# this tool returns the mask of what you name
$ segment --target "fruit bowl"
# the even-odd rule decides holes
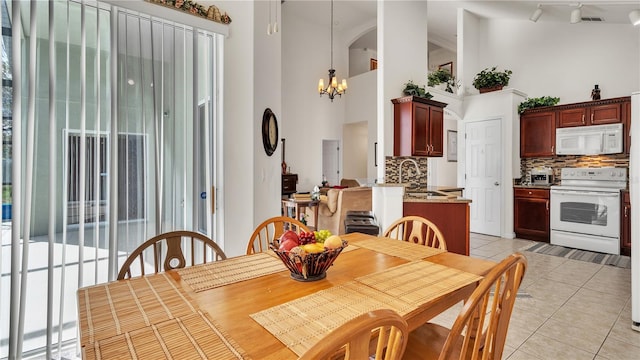
[[[320,280],[326,277],[326,270],[330,267],[341,252],[348,245],[347,241],[342,240],[342,246],[334,249],[329,249],[325,248],[324,251],[315,253],[308,253],[294,249],[290,250],[279,250],[279,241],[277,238],[269,247],[274,251],[291,273],[291,277],[295,280],[304,282]]]

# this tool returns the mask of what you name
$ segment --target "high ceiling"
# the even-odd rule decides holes
[[[442,47],[456,51],[456,28],[457,8],[461,7],[481,17],[495,19],[507,19],[527,21],[540,3],[543,11],[538,21],[541,27],[548,22],[562,22],[569,23],[571,11],[577,8],[578,3],[582,4],[582,17],[592,17],[601,18],[603,22],[591,23],[584,22],[575,26],[596,25],[603,23],[616,24],[630,24],[628,15],[631,10],[640,9],[640,0],[615,1],[611,0],[558,1],[542,0],[537,1],[523,0],[500,1],[478,0],[430,0],[427,13],[429,41]],[[334,0],[334,22],[336,31],[344,30],[372,21],[376,18],[377,10],[377,3],[373,0]],[[328,26],[330,15],[330,0],[286,0],[282,6],[295,7],[295,13],[309,22],[322,26]],[[361,47],[376,48],[376,44],[368,44]]]

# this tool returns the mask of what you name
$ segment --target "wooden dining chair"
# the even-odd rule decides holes
[[[311,231],[303,223],[293,218],[285,216],[280,216],[267,219],[257,226],[251,236],[247,246],[246,255],[262,252],[269,250],[269,244],[275,239],[279,238],[285,231],[290,230],[294,231],[298,234],[303,231],[307,232]]]
[[[526,270],[527,264],[526,258],[521,253],[515,253],[507,257],[494,267],[483,279],[465,303],[451,329],[432,323],[425,324],[410,333],[407,347],[403,359],[437,359],[441,360],[460,359],[501,359],[503,352],[508,328],[517,293]]]
[[[386,237],[410,242],[444,250],[447,250],[446,242],[441,232],[434,223],[429,220],[419,216],[405,216],[392,223],[385,231],[383,236]]]
[[[226,256],[221,248],[211,239],[205,235],[197,232],[181,230],[182,231],[173,231],[157,235],[146,241],[140,245],[130,254],[121,267],[117,279],[131,278],[134,274],[145,275],[147,271],[152,269],[153,273],[157,273],[168,270],[179,268],[183,268],[188,265],[192,266],[196,264],[226,259]],[[189,261],[185,258],[185,254],[189,257]]]
[[[299,360],[333,359],[337,358],[349,360],[367,360],[371,359],[382,360],[401,359],[407,343],[408,330],[406,321],[395,311],[388,309],[380,309],[366,313],[355,318],[332,331],[301,356]]]

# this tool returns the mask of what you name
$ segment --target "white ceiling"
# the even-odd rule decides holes
[[[525,0],[496,1],[484,0],[430,0],[427,13],[429,41],[443,47],[456,51],[456,28],[457,8],[461,7],[481,17],[495,19],[507,19],[527,21],[540,3],[544,12],[537,22],[541,27],[547,22],[562,22],[569,23],[570,13],[576,7],[578,3],[582,4],[582,17],[599,17],[603,19],[602,23],[591,22],[587,24],[595,26],[603,23],[616,24],[627,24],[631,26],[628,15],[631,10],[640,9],[640,0],[615,1],[611,0],[586,0],[582,1],[544,0],[535,1]],[[375,0],[334,0],[334,26],[336,31],[342,31],[372,21],[377,15],[377,4]],[[309,22],[321,26],[329,26],[330,20],[330,0],[285,0],[282,6],[295,7],[295,13]],[[357,47],[366,47],[375,49],[377,47],[370,38],[364,45],[359,43]],[[583,26],[588,23],[584,22],[575,26]]]

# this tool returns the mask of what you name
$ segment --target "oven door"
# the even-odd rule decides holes
[[[580,190],[558,189],[551,188],[550,199],[551,204],[550,213],[550,225],[552,230],[562,231],[608,237],[615,238],[619,238],[620,232],[619,228],[620,224],[620,196],[619,192],[607,192]]]

